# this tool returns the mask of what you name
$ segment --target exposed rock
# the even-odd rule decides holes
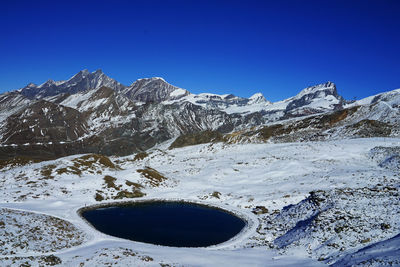
[[[140,79],[136,81],[130,86],[122,90],[122,93],[131,99],[143,102],[147,102],[158,103],[167,100],[172,99],[176,99],[185,96],[189,94],[189,92],[185,90],[172,85],[167,83],[164,79],[156,77],[154,78],[150,78]]]
[[[202,132],[184,135],[179,136],[170,146],[170,149],[193,145],[208,143],[215,142],[220,142],[224,140],[222,134],[216,131],[206,131]]]

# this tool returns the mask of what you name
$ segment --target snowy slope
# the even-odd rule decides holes
[[[400,105],[400,89],[396,89],[391,91],[390,91],[371,96],[365,98],[360,100],[358,100],[346,106],[352,106],[367,105],[376,103],[380,101],[386,102],[388,105],[392,106],[396,106]]]
[[[134,160],[135,155],[119,158],[111,158],[112,164],[95,156],[72,156],[51,161],[11,166],[0,169],[0,208],[19,209],[56,217],[72,224],[88,238],[80,245],[51,252],[66,265],[78,265],[82,262],[92,265],[116,264],[122,266],[126,265],[155,266],[161,263],[179,266],[319,266],[324,263],[355,262],[355,258],[362,259],[367,257],[389,262],[397,257],[396,239],[388,242],[385,246],[368,248],[370,244],[387,240],[399,234],[400,209],[396,200],[400,192],[398,172],[392,169],[379,167],[378,158],[371,159],[371,150],[375,147],[396,147],[400,145],[399,139],[388,139],[370,138],[324,142],[273,144],[207,144],[168,150],[169,143],[159,146],[141,159]],[[113,202],[119,190],[132,190],[126,180],[144,186],[140,190],[146,195],[139,199],[181,199],[209,204],[243,214],[251,223],[249,228],[237,238],[219,246],[207,248],[170,248],[123,240],[102,234],[87,225],[76,213],[79,208],[96,203],[95,196],[100,190],[106,202]],[[39,257],[50,254],[35,253],[28,248],[13,255],[0,255],[0,263],[27,261],[36,264],[44,259]],[[166,178],[160,183],[156,184],[136,171],[147,167],[154,168]],[[114,176],[117,189],[107,186],[104,179],[105,175]],[[52,238],[50,233],[42,245]]]
[[[386,240],[382,241],[376,243],[361,249],[358,251],[353,253],[346,256],[341,260],[332,265],[335,266],[377,266],[400,266],[400,234],[395,236]]]

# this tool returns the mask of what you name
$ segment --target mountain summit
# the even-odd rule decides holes
[[[144,102],[156,102],[158,103],[167,100],[175,99],[181,97],[188,95],[189,93],[188,91],[177,87],[170,84],[166,82],[163,78],[157,77],[147,78],[139,79],[130,86],[125,88],[121,91],[124,95],[133,100]]]
[[[318,111],[312,113],[317,113],[326,110],[336,110],[342,108],[345,101],[337,92],[336,86],[333,82],[328,82],[313,86],[303,89],[300,93],[295,96],[291,98],[286,108],[286,111],[289,111],[301,109],[302,110],[307,109],[310,111]]]
[[[101,70],[97,70],[91,73],[86,69],[85,69],[72,76],[69,80],[63,81],[57,81],[49,80],[42,84],[38,86],[34,84],[30,83],[25,88],[20,89],[20,93],[25,96],[32,99],[41,99],[47,97],[65,93],[72,94],[90,89],[96,89],[105,86],[113,89],[117,91],[122,90],[125,86],[113,79],[104,74]]]

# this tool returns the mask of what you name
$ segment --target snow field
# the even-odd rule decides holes
[[[115,263],[122,265],[150,265],[168,264],[178,266],[219,266],[224,263],[233,266],[302,266],[319,265],[347,259],[346,255],[357,255],[350,259],[354,264],[359,257],[358,250],[377,242],[382,242],[398,235],[399,208],[395,205],[399,182],[398,172],[391,168],[379,167],[379,162],[371,157],[370,150],[376,146],[390,147],[399,146],[400,140],[393,138],[371,138],[318,142],[275,144],[207,144],[168,150],[166,144],[150,151],[148,156],[140,160],[134,160],[135,155],[119,158],[111,158],[117,168],[111,168],[97,161],[87,167],[80,167],[81,173],[74,173],[72,167],[79,155],[7,169],[0,170],[0,185],[3,189],[0,198],[2,208],[20,209],[55,216],[70,222],[87,236],[87,240],[77,247],[63,248],[52,253],[62,260],[63,264],[78,265],[82,262],[88,265]],[[238,238],[216,247],[181,249],[157,246],[124,240],[99,233],[84,222],[76,212],[80,207],[101,203],[94,199],[98,189],[110,198],[102,202],[112,202],[118,190],[132,190],[126,181],[141,185],[145,197],[132,199],[179,199],[211,204],[246,215],[254,224],[254,228],[249,229]],[[147,168],[155,169],[167,179],[156,186],[136,170]],[[32,250],[18,252],[14,257],[32,257]],[[114,187],[107,186],[104,177],[108,175],[115,178]],[[341,228],[341,222],[350,221],[353,228]],[[367,229],[373,226],[383,227],[378,229]],[[31,262],[38,262],[40,258],[34,258]],[[310,197],[310,191],[318,192]]]

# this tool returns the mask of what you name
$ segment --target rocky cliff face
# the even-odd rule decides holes
[[[366,124],[366,119],[382,122],[391,129],[383,134],[394,134],[397,130],[390,125],[396,125],[399,115],[400,91],[396,90],[349,104],[337,93],[336,86],[330,82],[306,88],[295,96],[282,101],[271,103],[259,92],[248,98],[231,95],[201,94],[195,95],[186,90],[169,84],[161,78],[139,79],[130,86],[125,86],[107,76],[99,70],[91,73],[84,69],[67,81],[48,81],[39,86],[31,84],[19,90],[0,95],[0,151],[5,158],[17,155],[28,155],[33,156],[37,154],[48,157],[91,152],[123,155],[147,149],[157,144],[182,135],[211,131],[223,134],[232,133],[225,140],[231,138],[233,132],[240,133],[241,138],[250,139],[254,136],[264,136],[272,131],[274,136],[283,135],[287,137],[272,138],[271,140],[300,140],[302,136],[314,140],[324,131],[324,136],[333,136],[331,127],[340,127],[341,131],[347,135],[358,132],[348,125],[359,125],[365,128],[376,123],[370,121]],[[344,111],[347,115],[343,118],[332,124],[326,121],[334,111]],[[270,124],[281,125],[268,128]],[[354,111],[355,106],[362,106]]]
[[[88,127],[81,113],[73,109],[66,107],[42,100],[39,100],[24,109],[17,112],[8,117],[4,126],[1,130],[2,140],[3,146],[11,146],[17,148],[20,146],[27,146],[31,145],[44,146],[54,143],[66,143],[79,139],[88,133]]]
[[[122,90],[121,93],[128,97],[129,99],[143,102],[147,103],[148,102],[159,103],[166,100],[177,99],[184,96],[189,94],[189,92],[183,89],[179,88],[167,83],[164,79],[157,77],[153,78],[148,78],[140,79],[136,81],[130,86]]]
[[[304,109],[314,110],[314,113],[318,113],[322,111],[328,111],[337,110],[343,108],[344,100],[337,92],[336,85],[330,81],[326,83],[306,88],[297,95],[290,100],[286,108],[286,112],[291,112],[295,110],[306,110]]]

